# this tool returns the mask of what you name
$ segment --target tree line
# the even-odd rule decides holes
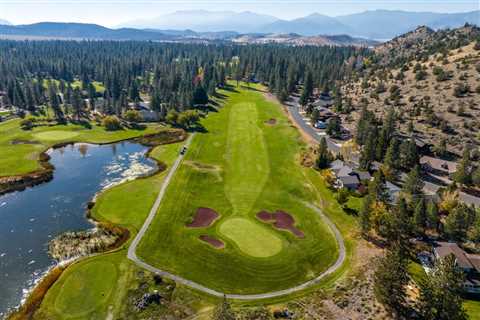
[[[311,75],[309,81],[314,86],[321,87],[330,85],[358,67],[357,61],[362,61],[361,57],[368,54],[368,50],[349,47],[291,47],[276,45],[186,44],[122,41],[0,41],[0,88],[4,105],[16,107],[27,112],[36,112],[39,106],[46,105],[52,109],[56,118],[62,118],[65,111],[80,117],[90,107],[95,106],[104,113],[120,115],[127,109],[129,103],[149,99],[152,107],[164,120],[171,109],[180,112],[208,103],[208,98],[217,94],[217,89],[225,86],[228,79],[261,82],[268,85],[271,91],[283,100],[296,89],[297,84],[304,82],[307,74]]]

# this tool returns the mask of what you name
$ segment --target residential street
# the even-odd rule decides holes
[[[326,138],[328,148],[332,153],[337,154],[340,152],[340,145],[337,144],[331,139],[326,135],[319,135],[317,130],[307,123],[300,111],[299,97],[295,96],[291,96],[291,100],[284,103],[288,108],[288,110],[294,120],[299,127],[310,136],[315,141],[320,142],[321,138],[324,137]]]

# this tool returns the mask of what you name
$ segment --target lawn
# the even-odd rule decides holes
[[[202,122],[207,132],[196,134],[186,156],[186,160],[179,168],[171,182],[158,213],[137,250],[137,255],[150,264],[219,291],[230,293],[257,293],[289,288],[313,278],[329,267],[338,258],[338,247],[331,232],[318,215],[305,206],[304,202],[317,200],[315,188],[305,176],[304,171],[298,162],[298,157],[304,146],[296,129],[292,127],[278,104],[266,100],[261,92],[238,87],[231,91],[222,91],[226,96],[225,105],[217,112],[210,113]],[[305,234],[305,238],[299,238],[288,231],[275,229],[272,225],[259,221],[255,216],[261,209],[271,212],[282,210],[292,215],[296,222],[295,226]],[[194,229],[186,227],[199,207],[213,208],[221,216],[210,228]],[[202,233],[218,238],[226,244],[224,249],[216,249],[197,239]],[[277,119],[275,124],[268,123],[270,119]]]
[[[28,131],[20,129],[20,120],[16,119],[0,123],[0,155],[0,177],[14,175],[29,173],[39,169],[40,165],[38,161],[39,154],[55,144],[65,142],[109,143],[136,137],[157,132],[165,128],[159,125],[151,125],[142,130],[136,130],[128,129],[116,131],[106,131],[104,127],[93,124],[90,129],[82,126],[73,124],[50,126],[40,126]]]

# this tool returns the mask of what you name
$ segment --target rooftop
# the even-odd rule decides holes
[[[450,173],[452,173],[456,172],[457,167],[457,163],[455,162],[445,160],[428,156],[422,156],[420,159],[420,164],[423,165],[427,165],[431,168],[436,170],[443,171]]]
[[[463,269],[474,269],[480,272],[480,255],[476,255],[468,254],[455,243],[447,242],[436,242],[436,246],[433,248],[436,254],[439,258],[443,258],[451,254],[455,256],[458,266]]]

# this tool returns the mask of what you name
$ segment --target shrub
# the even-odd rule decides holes
[[[140,122],[142,121],[142,117],[139,111],[135,110],[129,110],[125,112],[123,116],[126,121],[133,122]]]
[[[34,125],[32,120],[27,118],[22,120],[21,119],[20,126],[23,130],[31,130],[34,126]]]
[[[464,83],[458,83],[454,89],[454,93],[453,93],[455,97],[462,97],[466,95],[470,92],[470,88],[468,84]]]
[[[102,121],[102,126],[103,126],[109,131],[114,131],[122,129],[121,123],[117,116],[106,116]]]

